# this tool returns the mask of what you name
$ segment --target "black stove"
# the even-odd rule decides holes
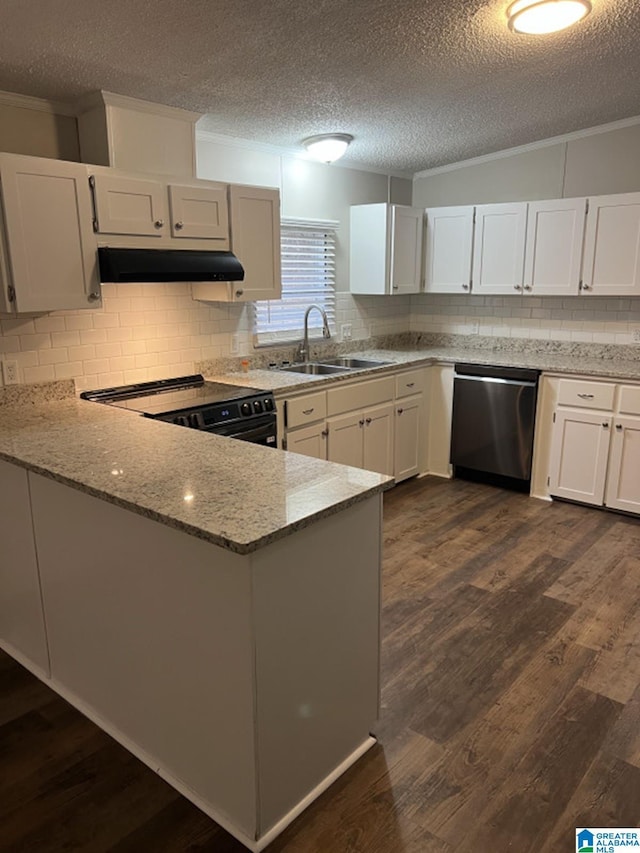
[[[85,392],[79,396],[84,399],[134,411],[147,417],[272,447],[276,447],[276,408],[273,393],[253,388],[205,381],[201,374]]]

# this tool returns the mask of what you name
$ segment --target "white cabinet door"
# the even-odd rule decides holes
[[[527,202],[477,206],[476,211],[476,220],[474,236],[473,280],[472,289],[474,293],[494,295],[513,295],[522,291],[523,285],[524,259],[527,213]]]
[[[420,292],[423,221],[423,209],[392,205],[391,210],[391,244],[390,277],[391,292],[396,294]]]
[[[231,248],[244,267],[245,277],[242,282],[235,282],[233,286],[233,301],[247,301],[279,299],[282,294],[280,228],[280,196],[278,190],[244,186],[230,186],[229,191],[231,226]]]
[[[612,424],[612,417],[610,413],[566,410],[559,409],[556,413],[550,459],[550,475],[549,494],[595,505],[603,505],[608,453]]]
[[[590,198],[585,238],[582,292],[588,295],[640,295],[640,192]]]
[[[394,475],[397,482],[419,473],[421,426],[421,395],[415,395],[397,402],[395,408],[396,416],[395,420],[394,455]]]
[[[103,234],[161,237],[169,233],[167,217],[166,187],[158,181],[134,178],[113,176],[106,174],[97,174],[92,176],[98,233]]]
[[[2,266],[6,280],[3,289],[6,310],[21,312],[43,312],[94,307],[99,306],[100,290],[97,271],[97,245],[92,226],[92,210],[87,168],[83,164],[12,155],[0,155],[0,176],[4,217],[4,240],[6,257]]]
[[[171,215],[171,236],[177,238],[194,238],[214,240],[224,244],[212,246],[212,248],[227,248],[229,244],[229,230],[227,184],[212,184],[206,187],[169,184],[169,196]]]
[[[431,208],[426,210],[425,273],[425,291],[436,293],[464,293],[470,291],[473,242],[474,206],[457,206],[453,207]]]
[[[327,459],[330,461],[362,468],[363,464],[363,437],[364,417],[362,412],[358,412],[332,418],[327,421],[328,434],[327,439],[328,444]]]
[[[527,224],[524,281],[524,291],[536,295],[552,295],[567,296],[578,295],[579,291],[586,208],[586,198],[529,202]]]
[[[616,416],[615,421],[615,427],[612,433],[605,503],[608,507],[635,513],[640,513],[640,418]]]
[[[364,420],[363,439],[363,460],[362,467],[369,470],[384,474],[393,475],[394,465],[394,405],[390,404],[368,408],[363,413]]]
[[[320,459],[327,459],[327,433],[324,422],[307,427],[286,432],[286,450]]]

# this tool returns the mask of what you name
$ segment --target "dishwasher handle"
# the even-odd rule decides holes
[[[454,379],[457,380],[478,382],[520,386],[523,387],[537,387],[537,381],[529,381],[514,379],[509,379],[498,377],[476,376],[469,376],[467,375],[454,373]]]
[[[533,369],[520,367],[509,367],[483,364],[459,363],[454,364],[455,373],[456,377],[462,376],[466,378],[469,377],[491,378],[529,382],[537,385],[541,371]]]

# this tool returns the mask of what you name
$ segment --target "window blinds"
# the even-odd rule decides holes
[[[325,310],[331,327],[335,330],[335,264],[336,230],[339,222],[284,219],[281,224],[282,299],[254,302],[254,332],[257,345],[296,339],[302,335],[305,310],[312,304],[317,304]],[[319,312],[313,311],[309,317],[309,330],[322,330],[322,321]]]

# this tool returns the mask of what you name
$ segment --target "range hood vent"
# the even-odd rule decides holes
[[[98,250],[100,279],[102,283],[129,283],[242,281],[244,277],[244,270],[239,260],[231,251],[210,251],[155,249],[120,248],[100,247]]]

